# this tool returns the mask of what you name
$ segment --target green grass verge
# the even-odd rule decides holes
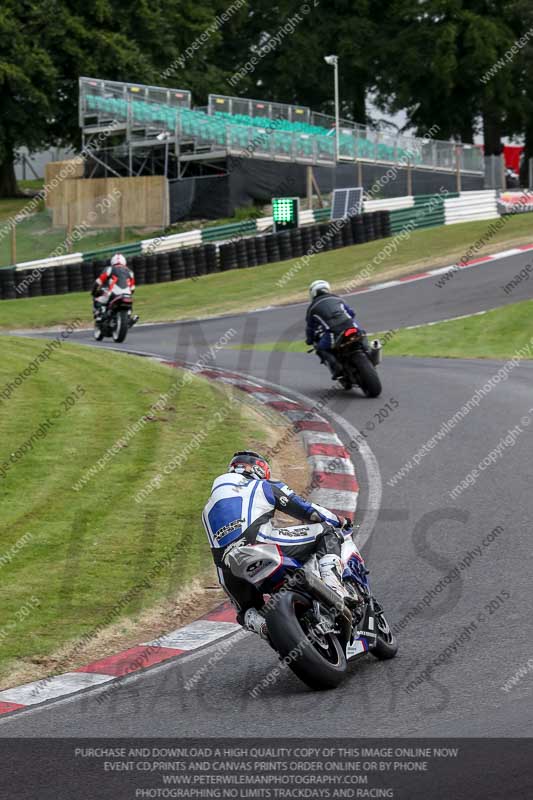
[[[402,356],[464,358],[510,359],[523,349],[522,358],[533,359],[533,348],[529,348],[533,333],[533,301],[528,300],[489,311],[483,314],[470,316],[461,319],[438,323],[408,330],[400,330],[391,337],[384,349],[385,355]]]
[[[122,446],[103,469],[77,491],[71,487],[183,374],[153,362],[65,343],[0,404],[0,490],[2,494],[2,518],[0,524],[0,679],[7,675],[17,659],[37,662],[63,645],[70,647],[107,617],[114,605],[123,601],[129,591],[143,583],[158,560],[173,553],[172,559],[120,608],[113,622],[130,619],[175,592],[194,576],[205,572],[212,562],[200,517],[214,475],[226,467],[229,452],[264,441],[261,420],[251,417],[247,407],[237,406],[219,423],[214,412],[227,407],[228,392],[197,377],[185,384],[171,401]],[[43,352],[45,342],[6,337],[2,341],[0,391]],[[140,503],[135,502],[135,495],[198,435],[200,445]],[[39,430],[46,430],[41,439],[34,435],[32,447],[10,464],[10,458]],[[64,400],[75,397],[67,411]],[[49,418],[52,427],[40,427]]]
[[[17,263],[21,263],[49,257],[58,248],[64,245],[67,235],[66,229],[52,226],[51,212],[43,210],[42,201],[36,212],[16,225],[16,253]],[[72,252],[95,250],[110,246],[120,246],[120,230],[115,228],[107,229],[91,229],[84,232],[82,238],[72,243]],[[5,220],[23,209],[31,198],[0,202],[0,218]],[[12,264],[11,243],[11,233],[0,238],[0,266],[8,266]],[[135,242],[152,235],[135,228],[126,228],[123,244]],[[68,252],[65,245],[59,254]]]
[[[274,305],[307,298],[307,288],[310,282],[319,277],[328,278],[337,292],[358,279],[358,275],[368,267],[386,244],[388,239],[314,255],[281,289],[277,284],[298,261],[294,260],[249,269],[233,271],[170,283],[141,286],[138,291],[136,310],[144,321],[170,321],[190,317],[259,308],[267,304]],[[371,278],[366,283],[432,267],[450,264],[459,259],[488,228],[490,221],[482,221],[415,231],[407,239],[397,241],[397,253],[376,264]],[[89,318],[90,303],[86,294],[72,294],[52,297],[2,301],[0,327],[4,329],[26,328],[64,324],[74,316]],[[533,217],[523,214],[509,217],[501,230],[477,254],[497,251],[505,246],[533,241]]]
[[[533,347],[528,348],[533,337],[533,300],[529,300],[506,306],[481,314],[472,315],[461,319],[421,326],[413,329],[402,329],[385,333],[369,334],[384,338],[384,355],[390,356],[507,359],[512,357],[533,358]],[[236,345],[235,349],[251,349],[263,351],[306,352],[308,347],[303,341],[281,341],[274,343],[262,343],[254,345]],[[524,352],[520,355],[516,355],[522,348]]]

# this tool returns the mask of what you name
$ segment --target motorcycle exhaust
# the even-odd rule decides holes
[[[382,345],[379,339],[376,339],[371,342],[370,347],[370,358],[374,366],[378,366],[382,360]]]
[[[328,605],[334,607],[338,612],[343,612],[346,608],[342,599],[331,589],[321,581],[312,572],[301,569],[295,573],[299,583],[305,587],[319,600],[321,600]]]

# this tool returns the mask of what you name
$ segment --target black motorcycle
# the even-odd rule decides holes
[[[96,341],[101,341],[105,337],[112,337],[115,342],[119,343],[125,341],[128,330],[138,321],[138,316],[132,314],[133,302],[132,294],[130,288],[121,288],[115,285],[111,291],[109,299],[107,303],[103,308],[100,316],[95,319],[94,337]]]
[[[373,340],[369,347],[363,347],[365,334],[357,328],[353,327],[347,329],[338,336],[333,347],[333,351],[342,372],[338,379],[342,387],[348,391],[354,386],[359,386],[366,396],[373,398],[378,397],[382,391],[382,386],[376,368],[381,361],[381,343],[377,340]]]

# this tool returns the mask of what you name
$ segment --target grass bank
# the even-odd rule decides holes
[[[229,454],[242,447],[261,447],[269,433],[269,424],[246,406],[229,404],[230,392],[195,377],[184,383],[183,373],[146,360],[64,344],[45,359],[46,342],[4,337],[0,367],[0,491],[2,495],[2,518],[0,522],[0,687],[22,665],[47,673],[88,662],[87,650],[78,650],[80,637],[91,634],[103,620],[121,629],[210,568],[211,558],[199,516],[214,475],[226,467]],[[181,387],[158,412],[150,407],[173,386]],[[66,658],[52,660],[53,669],[48,669],[50,656],[63,649]],[[104,453],[122,438],[101,470]],[[128,435],[128,428],[144,418],[137,431]]]
[[[410,236],[396,241],[397,249],[392,255],[381,260],[380,253],[390,240],[385,239],[315,255],[305,267],[297,259],[248,269],[231,271],[202,277],[198,280],[187,280],[139,287],[136,308],[144,322],[169,321],[193,317],[248,310],[307,299],[307,288],[310,282],[319,277],[326,277],[332,284],[334,291],[342,291],[347,287],[356,288],[375,282],[434,267],[449,265],[459,260],[487,230],[493,220],[459,224],[412,232]],[[0,302],[0,327],[4,329],[30,328],[66,324],[74,315],[90,319],[88,294],[77,293],[68,295],[5,301]],[[485,246],[476,251],[476,256],[533,241],[532,220],[527,213],[506,217],[506,222]]]
[[[508,359],[513,357],[533,359],[533,300],[527,300],[482,313],[469,316],[460,319],[426,325],[409,329],[401,329],[384,333],[368,334],[384,338],[384,355],[392,356],[467,358]],[[262,343],[254,345],[240,345],[235,347],[241,349],[251,349],[263,351],[298,352],[306,352],[308,348],[302,341],[282,341],[275,343]]]

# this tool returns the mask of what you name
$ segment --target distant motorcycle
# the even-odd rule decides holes
[[[128,330],[138,321],[138,316],[132,314],[133,304],[133,298],[130,288],[121,288],[116,285],[111,289],[108,301],[102,309],[102,314],[100,318],[95,319],[94,337],[96,341],[100,341],[107,337],[112,337],[114,341],[118,343],[123,342],[126,338]]]
[[[338,379],[342,387],[348,391],[354,386],[359,386],[366,396],[372,398],[378,397],[382,391],[382,386],[376,368],[381,361],[381,342],[375,338],[370,344],[370,349],[368,353],[363,349],[362,342],[364,335],[357,327],[350,327],[337,337],[333,350],[335,356],[340,365],[342,373]]]
[[[265,544],[236,546],[227,557],[234,575],[251,583],[262,593],[270,595],[265,610],[269,641],[272,647],[290,668],[306,685],[315,690],[331,689],[339,685],[347,673],[347,663],[369,652],[381,660],[393,658],[396,654],[398,646],[380,605],[371,593],[366,570],[354,545],[351,528],[343,529],[342,560],[344,567],[342,581],[350,596],[344,601],[321,580],[315,556],[304,564],[284,555],[276,545]]]

